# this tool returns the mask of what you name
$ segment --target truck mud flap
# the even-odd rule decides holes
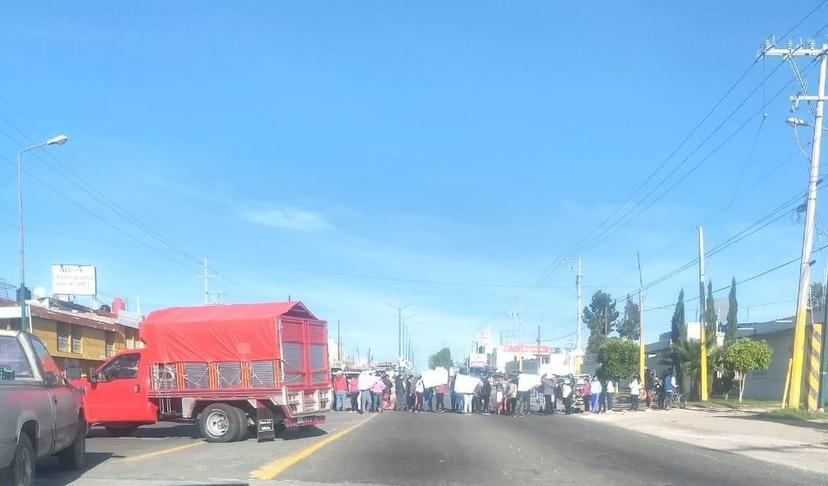
[[[256,418],[257,440],[258,442],[273,441],[275,438],[276,425],[274,415],[268,407],[263,405],[259,405],[256,410]]]

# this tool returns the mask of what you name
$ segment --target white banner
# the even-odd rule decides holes
[[[462,375],[458,374],[456,378],[455,385],[454,389],[456,393],[469,394],[474,393],[474,390],[480,381],[478,378],[472,376],[466,375]]]
[[[434,387],[440,385],[444,385],[448,383],[448,370],[439,366],[437,369],[427,370],[422,373],[422,379],[424,387],[427,388]]]
[[[53,295],[93,296],[97,294],[96,281],[96,267],[91,265],[76,265],[56,264],[52,266],[52,291]]]
[[[531,374],[523,373],[518,376],[518,392],[524,392],[529,391],[533,388],[541,384],[541,380],[540,376],[536,374]]]

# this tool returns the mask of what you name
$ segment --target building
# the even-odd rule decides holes
[[[762,322],[738,324],[736,338],[746,337],[766,340],[773,353],[768,370],[752,371],[746,374],[744,398],[782,400],[788,369],[788,363],[791,356],[794,328],[794,317]],[[647,368],[656,370],[658,375],[671,366],[669,362],[671,349],[670,333],[663,333],[658,342],[646,344]],[[810,342],[813,329],[809,313],[807,320],[805,346],[805,357],[811,354]],[[688,338],[698,340],[699,334],[699,322],[688,323]],[[809,371],[807,359],[803,371],[802,389],[801,396],[807,396],[808,377]],[[717,343],[722,346],[725,340],[722,326],[717,334]]]
[[[142,347],[138,334],[139,315],[124,310],[116,303],[112,306],[116,312],[109,311],[106,306],[102,311],[52,298],[27,300],[31,322],[31,330],[44,344],[58,365],[68,378],[73,379],[84,376],[90,367],[97,367],[109,357],[121,350]],[[19,305],[13,300],[0,298],[0,329],[20,329],[21,314]]]

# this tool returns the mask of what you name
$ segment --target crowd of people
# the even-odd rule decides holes
[[[452,411],[464,414],[478,413],[511,415],[517,417],[523,416],[530,412],[532,396],[538,401],[537,410],[544,414],[585,412],[595,414],[612,412],[615,405],[618,383],[608,378],[586,375],[545,375],[541,377],[540,384],[529,390],[519,390],[519,379],[494,376],[480,378],[472,393],[455,393],[456,376],[450,377],[447,384],[426,387],[421,376],[403,373],[390,376],[386,372],[368,379],[360,380],[358,376],[346,377],[342,371],[337,371],[333,378],[335,397],[334,410],[364,413],[381,413],[386,410],[406,411],[415,413]],[[660,407],[665,397],[676,390],[675,379],[668,370],[659,379],[653,371],[648,371],[642,384],[636,375],[628,379],[629,399],[628,410],[639,411],[639,396],[645,393],[645,406],[650,409],[657,403]]]

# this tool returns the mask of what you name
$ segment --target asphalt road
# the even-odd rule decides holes
[[[171,424],[139,429],[136,438],[114,438],[97,429],[88,440],[91,467],[80,475],[63,472],[51,461],[42,462],[38,471],[41,485],[72,484],[184,484],[251,483],[330,484],[353,483],[402,485],[415,484],[520,484],[543,482],[575,484],[695,485],[826,484],[826,478],[734,454],[659,439],[580,417],[531,415],[519,418],[492,415],[420,414],[386,412],[369,418],[357,414],[333,413],[323,427],[296,432],[270,443],[257,443],[254,439],[232,444],[205,444],[191,425]]]

